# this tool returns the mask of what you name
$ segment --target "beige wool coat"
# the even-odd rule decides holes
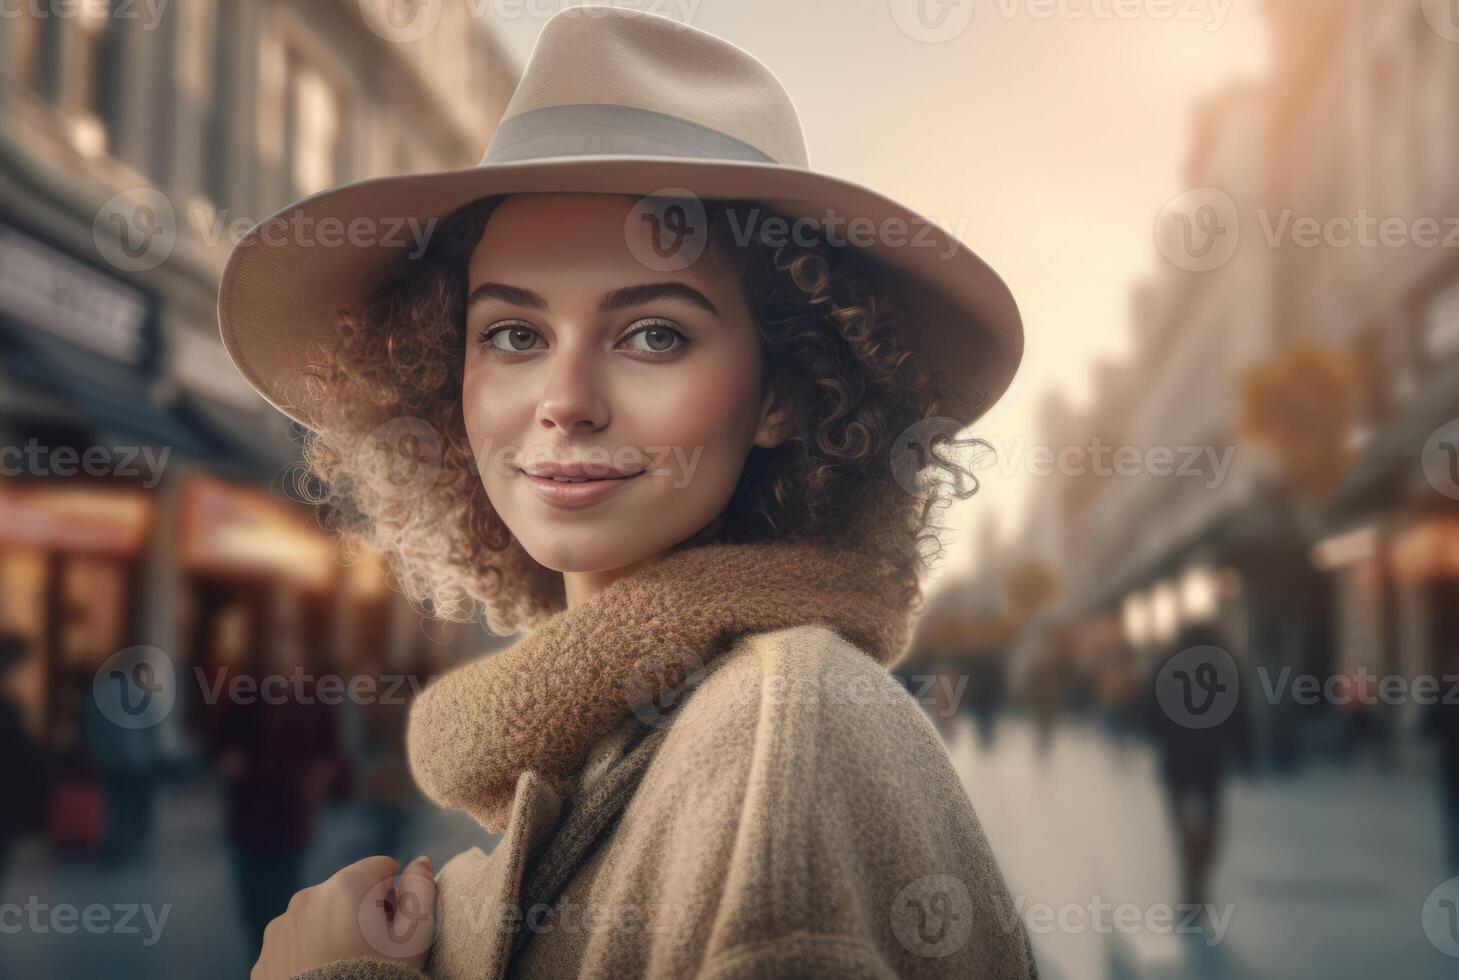
[[[553,618],[509,651],[458,668],[429,685],[411,711],[411,765],[424,790],[440,803],[465,809],[502,838],[489,854],[473,847],[437,872],[436,935],[425,970],[432,978],[815,978],[972,977],[1007,980],[1037,976],[1018,912],[959,778],[923,709],[886,668],[901,655],[909,624],[866,558],[804,544],[712,545],[672,554]],[[581,799],[615,764],[631,731],[644,725],[665,728],[622,815],[568,881],[550,909],[519,909],[524,869],[551,837],[568,800]],[[356,958],[303,973],[310,980],[365,976],[417,980],[419,973],[384,961]],[[530,923],[534,934],[517,956],[510,956],[514,932]]]

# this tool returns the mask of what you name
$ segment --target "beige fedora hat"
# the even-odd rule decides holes
[[[371,179],[320,192],[284,208],[245,234],[229,256],[219,290],[219,319],[223,345],[244,377],[275,407],[311,429],[311,399],[328,395],[298,381],[310,345],[336,335],[341,310],[358,309],[399,264],[419,255],[420,241],[404,229],[420,229],[481,197],[515,193],[596,192],[642,196],[646,202],[669,197],[761,201],[771,210],[812,222],[826,240],[861,252],[884,294],[906,310],[910,340],[943,376],[956,396],[945,412],[964,424],[977,419],[1006,391],[1022,358],[1023,336],[1017,305],[1003,280],[963,244],[934,223],[868,188],[811,170],[798,114],[781,82],[755,57],[721,38],[666,17],[619,7],[585,5],[566,8],[546,22],[513,96],[479,166],[450,171]]]

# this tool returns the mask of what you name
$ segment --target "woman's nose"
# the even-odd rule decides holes
[[[590,356],[582,356],[587,352],[573,353],[562,352],[558,357],[558,363],[553,365],[539,403],[538,418],[542,427],[560,429],[566,434],[596,431],[608,424],[610,414],[600,386],[599,367]]]

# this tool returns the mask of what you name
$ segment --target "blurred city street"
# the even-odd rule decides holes
[[[903,430],[885,461],[903,491],[958,488],[939,558],[922,569],[927,602],[898,673],[938,680],[934,715],[1005,873],[1046,980],[1424,979],[1459,976],[1459,696],[1459,639],[1459,3],[1454,0],[1276,0],[1171,4],[1168,0],[954,3],[949,0],[712,1],[678,14],[764,58],[801,111],[817,167],[908,201],[987,257],[1016,296],[1026,342],[1016,383],[988,414],[962,430],[928,417]],[[288,896],[368,854],[450,856],[494,841],[468,818],[424,803],[405,746],[410,694],[436,676],[516,642],[489,625],[482,596],[467,589],[457,619],[403,588],[404,533],[387,519],[370,536],[340,483],[395,504],[471,470],[439,466],[411,426],[375,425],[359,446],[428,479],[415,488],[342,478],[335,450],[271,407],[224,348],[218,316],[222,275],[236,244],[292,203],[344,183],[477,167],[512,102],[552,4],[242,0],[0,2],[0,743],[0,977],[244,977]],[[439,371],[435,397],[461,415],[458,373]]]
[[[1234,780],[1227,797],[1226,848],[1218,854],[1210,902],[1230,908],[1229,926],[1221,942],[1209,946],[1202,936],[1141,931],[1030,931],[1044,978],[1283,978],[1450,977],[1454,964],[1425,941],[1419,917],[1425,899],[1440,880],[1438,805],[1431,762],[1420,756],[1399,767],[1315,765],[1299,777],[1272,776]],[[1128,902],[1143,909],[1177,903],[1174,849],[1154,777],[1152,753],[1140,739],[1120,744],[1093,724],[1069,723],[1056,728],[1047,759],[1038,754],[1033,726],[1020,715],[1001,719],[993,751],[980,751],[968,719],[959,716],[948,745],[1018,900],[1087,909],[1099,898],[1113,906]]]
[[[91,933],[79,926],[60,943],[49,932],[26,929],[6,936],[0,946],[0,976],[6,980],[37,976],[141,978],[168,976],[246,977],[258,952],[247,945],[231,881],[221,793],[214,782],[206,778],[179,784],[163,794],[150,858],[135,866],[110,871],[90,861],[48,861],[40,844],[20,850],[2,896],[5,904],[53,907],[66,902],[80,909],[98,903],[109,908],[142,907],[127,924],[137,932]],[[425,852],[439,869],[448,858],[475,845],[489,851],[497,841],[464,815],[422,803],[412,808],[397,857],[403,862]],[[346,806],[326,809],[306,862],[305,883],[318,883],[355,860],[375,853],[369,819],[357,809]]]
[[[1140,740],[1117,741],[1095,725],[1072,721],[1056,726],[1047,756],[1040,755],[1033,724],[1014,713],[999,720],[993,749],[981,749],[970,720],[959,715],[947,733],[949,751],[978,811],[1029,928],[1044,980],[1164,980],[1168,978],[1271,980],[1451,977],[1453,962],[1424,940],[1419,910],[1436,884],[1441,846],[1431,761],[1420,751],[1396,764],[1314,765],[1303,775],[1236,779],[1229,794],[1228,847],[1219,855],[1210,899],[1228,924],[1220,941],[1145,924],[1148,910],[1176,905],[1173,850],[1147,748]],[[226,866],[217,787],[200,780],[170,790],[162,806],[152,862],[114,873],[84,862],[45,864],[38,848],[21,855],[3,896],[6,903],[148,904],[163,927],[156,942],[145,911],[136,915],[134,941],[77,930],[64,945],[32,931],[6,937],[0,955],[7,976],[244,976],[253,959],[241,936]],[[415,806],[399,857],[428,852],[437,866],[471,845],[490,850],[496,841],[461,814]],[[370,851],[368,823],[347,806],[325,811],[305,879],[313,883]],[[1093,911],[1098,904],[1139,908],[1140,922],[1128,929],[1106,911],[1103,930]],[[1040,927],[1034,909],[1042,904],[1056,913]]]

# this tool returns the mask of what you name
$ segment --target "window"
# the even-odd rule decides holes
[[[1360,429],[1380,426],[1390,421],[1394,413],[1393,371],[1381,324],[1371,323],[1361,330],[1356,339],[1356,359],[1360,376],[1357,419]]]
[[[96,145],[85,147],[98,152],[115,143],[115,137],[120,125],[122,80],[121,63],[125,38],[122,32],[123,18],[113,16],[111,3],[101,0],[82,5],[80,15],[69,20],[78,34],[74,38],[75,108],[81,117],[100,129],[92,138]]]
[[[1423,11],[1414,10],[1412,22],[1413,71],[1415,80],[1415,108],[1409,123],[1414,181],[1423,195],[1420,208],[1447,207],[1444,196],[1449,189],[1448,175],[1455,160],[1455,130],[1452,120],[1452,59],[1448,57],[1449,44],[1430,30]],[[1455,10],[1459,12],[1459,0],[1450,0],[1456,3]]]
[[[201,178],[203,194],[219,208],[227,205],[228,161],[228,122],[230,106],[230,73],[232,66],[226,10],[231,9],[225,2],[218,2],[214,7],[209,28],[210,34],[205,43],[211,54],[211,85],[203,110],[202,149],[203,171]]]
[[[295,50],[288,55],[285,107],[286,148],[289,178],[294,196],[305,196],[338,183],[343,170],[342,107],[338,91],[321,69]]]
[[[1430,303],[1426,325],[1425,352],[1432,363],[1443,363],[1459,355],[1459,283],[1454,283],[1437,294]]]
[[[53,101],[57,101],[59,96],[59,55],[61,35],[58,18],[51,16],[40,16],[32,4],[18,6],[6,25],[8,40],[8,67],[10,76],[22,85]]]
[[[1408,153],[1405,144],[1404,122],[1408,114],[1402,102],[1401,76],[1395,56],[1389,51],[1376,56],[1371,75],[1372,111],[1371,145],[1372,185],[1369,199],[1387,211],[1401,211],[1408,202]]]

